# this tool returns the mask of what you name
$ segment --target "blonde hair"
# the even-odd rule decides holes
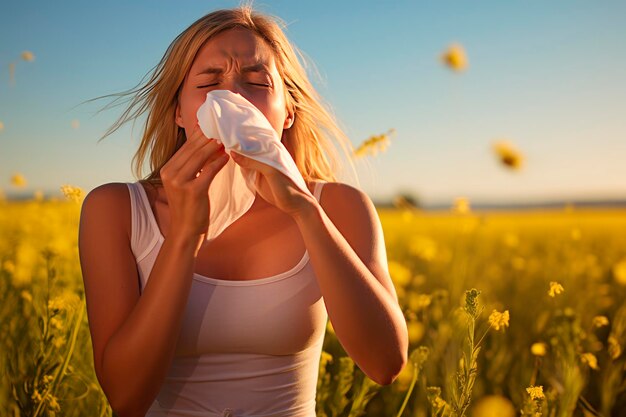
[[[141,179],[145,157],[149,157],[151,173],[142,180],[149,183],[162,185],[160,170],[163,166],[183,144],[186,139],[184,129],[175,124],[175,113],[180,89],[198,51],[206,41],[220,32],[237,27],[249,29],[265,41],[274,53],[277,69],[284,83],[287,106],[295,111],[294,124],[283,132],[283,143],[291,153],[298,168],[305,181],[316,180],[337,181],[337,174],[343,167],[339,160],[339,155],[331,139],[336,139],[354,172],[352,157],[354,150],[351,143],[322,101],[309,80],[305,70],[306,60],[300,51],[288,41],[281,27],[286,27],[283,21],[278,18],[256,12],[249,3],[235,8],[214,11],[198,19],[174,39],[159,62],[153,69],[148,82],[140,85],[150,72],[144,76],[137,87],[124,92],[100,97],[119,96],[113,102],[124,96],[131,96],[131,103],[124,112],[99,140],[111,134],[129,120],[133,120],[148,111],[140,145],[132,160],[133,170],[136,177]],[[305,63],[301,65],[298,55]]]

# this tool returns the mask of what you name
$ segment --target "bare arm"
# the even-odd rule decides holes
[[[83,275],[88,313],[94,351],[94,360],[97,377],[113,409],[121,416],[143,416],[156,396],[172,361],[184,311],[191,285],[195,262],[195,254],[198,241],[174,234],[169,234],[162,246],[142,295],[139,294],[136,262],[131,250],[128,232],[130,225],[122,223],[128,220],[130,208],[128,191],[125,184],[108,184],[93,190],[85,199],[81,214],[79,234],[80,261]]]
[[[408,334],[406,322],[398,302],[393,283],[389,275],[382,228],[374,206],[368,196],[361,191],[345,184],[328,182],[324,187],[324,209],[312,198],[307,208],[295,219],[301,232],[327,308],[329,317],[338,338],[345,350],[371,379],[382,385],[387,385],[393,382],[407,362],[408,350]]]
[[[97,377],[113,409],[122,417],[144,416],[157,395],[172,362],[184,312],[191,286],[197,253],[209,227],[209,210],[208,191],[211,181],[228,160],[228,156],[215,140],[208,140],[196,126],[189,138],[159,171],[167,197],[170,217],[169,230],[158,254],[143,292],[140,297],[136,261],[130,246],[130,197],[126,184],[114,183],[101,186],[91,191],[84,201],[81,214],[79,234],[79,252],[85,290],[89,323],[94,351],[94,361]]]

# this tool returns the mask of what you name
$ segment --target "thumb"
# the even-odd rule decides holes
[[[253,160],[253,159],[246,156],[233,151],[231,154],[232,159],[239,165],[246,168],[256,168],[255,163],[257,162]]]

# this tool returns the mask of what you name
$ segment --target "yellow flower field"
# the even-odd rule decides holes
[[[317,399],[319,416],[495,416],[538,415],[559,417],[577,415],[618,415],[625,412],[626,276],[626,210],[582,210],[571,209],[536,212],[483,213],[466,210],[443,212],[422,212],[418,210],[379,210],[387,247],[390,271],[407,320],[411,342],[409,363],[392,385],[381,387],[369,380],[343,351],[329,324],[320,365]],[[0,202],[0,302],[1,343],[0,415],[41,416],[111,416],[111,411],[95,377],[77,246],[77,236],[81,193],[70,193],[66,202],[37,199],[26,202]]]

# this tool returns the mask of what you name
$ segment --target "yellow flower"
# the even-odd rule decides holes
[[[333,360],[333,356],[329,353],[325,351],[322,351],[320,358],[320,368],[323,369],[326,367],[327,363],[332,362]],[[92,386],[92,388],[97,388],[96,386]]]
[[[621,355],[622,351],[621,347],[616,337],[612,335],[610,335],[608,339],[608,348],[609,356],[614,360],[618,358]]]
[[[353,152],[356,157],[362,157],[368,154],[375,156],[377,155],[378,151],[385,151],[390,143],[390,137],[395,133],[395,129],[391,128],[388,132],[378,135],[371,136],[366,140]]]
[[[464,197],[459,197],[455,198],[454,203],[452,208],[453,212],[461,214],[464,214],[470,212],[470,203],[468,199]]]
[[[407,390],[413,377],[414,369],[415,366],[410,360],[402,369],[398,375],[396,381],[394,381],[394,385],[397,385],[397,389],[402,390]]]
[[[14,273],[15,269],[15,265],[12,261],[8,260],[7,260],[2,264],[2,268],[6,271],[10,273]]]
[[[526,261],[523,257],[517,256],[511,260],[512,267],[516,270],[522,270],[524,269],[526,265]]]
[[[0,130],[1,132],[4,128],[4,124],[1,120],[0,122]]]
[[[457,43],[454,43],[449,46],[445,52],[440,55],[440,60],[451,69],[458,72],[465,70],[468,66],[468,60],[463,46]]]
[[[403,210],[402,213],[402,220],[406,222],[410,222],[415,214],[413,211],[407,210]]]
[[[441,389],[438,387],[427,387],[426,392],[427,394],[427,398],[435,412],[436,415],[444,415],[445,409],[449,407],[446,401],[441,398]]]
[[[531,386],[527,388],[526,389],[527,393],[529,394],[532,400],[540,400],[545,398],[543,391],[543,386]]]
[[[80,307],[81,300],[79,296],[75,293],[71,292],[66,292],[49,300],[48,301],[48,309],[53,311],[55,310],[59,311],[66,310],[71,310]]]
[[[426,308],[430,305],[432,300],[432,296],[427,294],[420,294],[416,291],[411,291],[408,295],[408,303],[407,301],[408,306],[411,311],[416,312]]]
[[[331,320],[328,320],[327,325],[326,327],[328,332],[334,334],[335,334],[334,329],[331,322],[329,321]]]
[[[545,355],[547,351],[547,346],[546,344],[541,342],[536,342],[538,343],[533,343],[531,347],[531,353],[536,356],[545,356]]]
[[[519,238],[516,234],[510,233],[508,233],[504,236],[503,241],[505,245],[511,247],[511,248],[516,247],[519,245]]]
[[[44,199],[44,195],[42,190],[36,190],[34,193],[34,199],[37,201],[42,201]]]
[[[61,330],[59,329],[63,329],[63,322],[59,319],[56,317],[51,317],[50,320],[50,325],[55,328]]]
[[[51,394],[48,394],[48,400],[49,406],[51,411],[60,411],[60,406],[58,402],[56,397]]]
[[[501,163],[507,168],[513,170],[518,170],[522,167],[523,161],[523,155],[516,149],[515,149],[511,143],[505,140],[500,140],[494,142],[492,146],[495,153]]]
[[[42,401],[44,399],[36,388],[31,396],[31,399],[34,400],[35,403],[38,403]]]
[[[403,287],[407,285],[410,281],[412,275],[410,269],[398,262],[389,259],[388,264],[388,268],[389,274],[393,282],[396,287]]]
[[[554,298],[557,295],[563,292],[564,290],[563,286],[561,284],[557,282],[551,281],[549,284],[550,287],[548,292],[549,296]]]
[[[506,397],[499,395],[487,395],[479,399],[473,408],[472,417],[515,417],[517,414],[514,405]]]
[[[509,311],[507,310],[502,313],[498,312],[497,310],[493,310],[493,311],[490,315],[488,320],[491,326],[497,331],[501,328],[504,330],[504,328],[509,326]]]
[[[80,125],[80,124],[79,120],[75,119],[71,121],[71,127],[74,129],[78,129]]]
[[[434,401],[435,407],[437,409],[441,409],[446,407],[447,406],[447,402],[440,397],[436,397]]]
[[[626,258],[616,263],[613,267],[613,273],[615,281],[619,284],[622,285],[626,286]]]
[[[407,325],[408,335],[409,333],[409,343],[413,345],[420,341],[423,337],[425,333],[426,329],[423,323],[418,321],[410,320]]]
[[[30,303],[31,301],[32,303],[32,296],[30,292],[26,290],[22,290],[20,296],[26,301]]]
[[[62,185],[60,188],[63,193],[65,197],[76,202],[79,202],[84,196],[84,192],[81,188],[69,185]]]
[[[591,368],[595,370],[599,370],[596,356],[594,354],[587,352],[589,353],[585,353],[581,354],[581,361],[586,364]]]
[[[59,336],[60,337],[54,337],[52,341],[52,344],[58,349],[65,344],[65,340],[64,338]]]
[[[48,309],[51,310],[62,310],[66,309],[67,305],[66,299],[62,297],[56,297],[49,300],[48,301]]]
[[[437,244],[434,240],[427,236],[419,235],[412,235],[408,244],[409,248],[409,252],[414,255],[425,261],[430,261],[434,260],[437,254],[438,250]]]
[[[14,186],[19,187],[25,187],[27,183],[27,182],[25,178],[22,174],[18,173],[14,173],[12,177],[11,178],[11,182]]]
[[[21,54],[21,58],[25,61],[32,62],[35,58],[33,53],[29,51],[23,51]]]
[[[600,327],[607,326],[609,323],[609,321],[607,317],[605,316],[594,316],[592,320],[593,326],[598,328]]]

